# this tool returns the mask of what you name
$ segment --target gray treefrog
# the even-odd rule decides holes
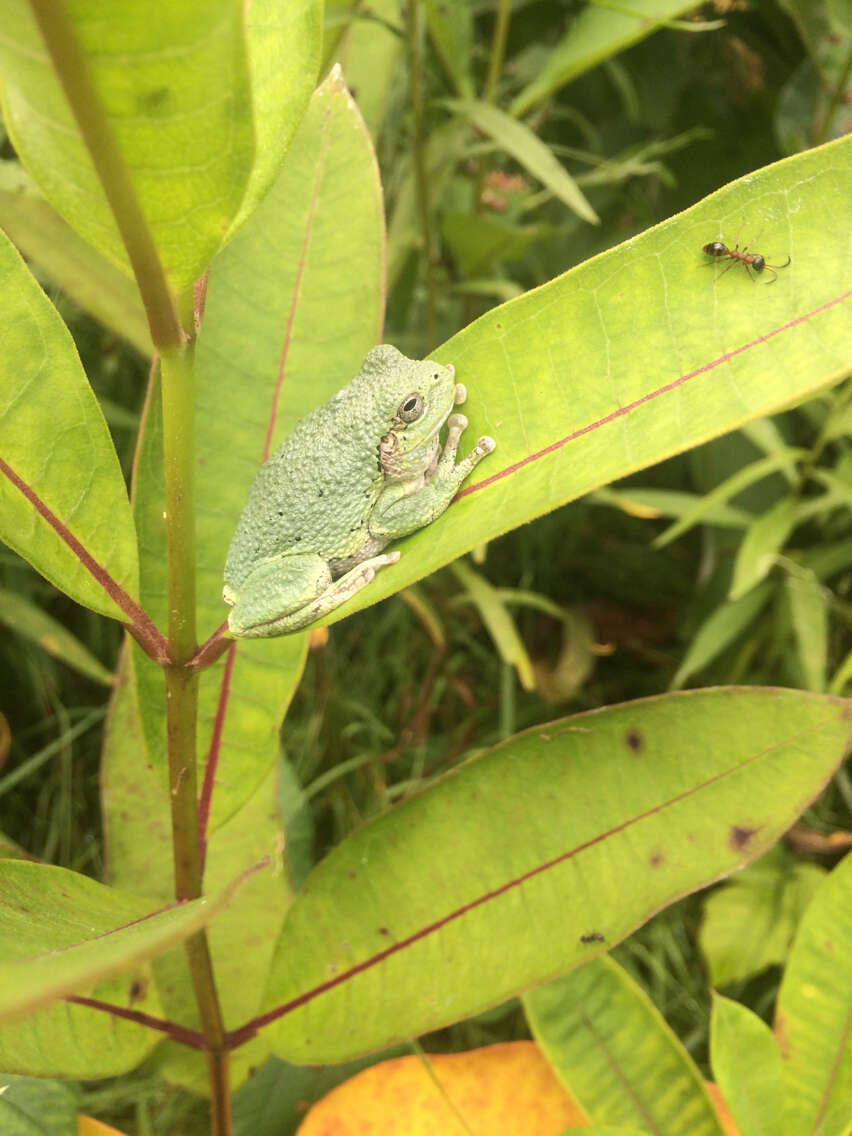
[[[455,382],[454,367],[408,359],[392,346],[383,344],[368,353],[356,378],[324,404],[304,417],[256,474],[226,560],[224,598],[230,606],[229,631],[240,637],[267,638],[301,629],[330,612],[371,582],[379,568],[400,559],[397,551],[381,553],[390,542],[427,525],[444,512],[469,473],[496,445],[491,437],[481,437],[470,454],[456,465],[455,459],[467,418],[450,412],[467,397],[464,385]],[[439,433],[446,420],[449,432],[442,452]]]

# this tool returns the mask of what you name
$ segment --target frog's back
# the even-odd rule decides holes
[[[370,512],[382,486],[383,476],[378,463],[377,447],[383,432],[376,419],[381,416],[368,388],[360,391],[358,378],[329,401],[302,419],[279,447],[261,467],[252,486],[229,551],[225,573],[226,581],[236,586],[259,561],[286,553],[315,552],[324,559],[350,556],[361,548],[366,538]]]

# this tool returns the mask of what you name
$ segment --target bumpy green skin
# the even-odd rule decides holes
[[[388,543],[430,523],[445,510],[468,473],[496,445],[491,438],[481,438],[470,455],[456,466],[455,457],[467,419],[450,413],[465,397],[465,388],[456,382],[453,368],[407,358],[389,344],[371,350],[355,380],[303,419],[257,473],[229,551],[225,569],[224,600],[232,606],[228,625],[234,636],[268,638],[303,628],[340,605],[372,580],[377,569],[400,558],[398,551],[379,555]],[[442,453],[438,431],[448,419],[448,439]]]

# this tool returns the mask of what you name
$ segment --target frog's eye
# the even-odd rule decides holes
[[[404,423],[411,423],[417,420],[422,416],[425,406],[425,402],[422,396],[417,393],[412,393],[406,397],[400,405],[396,416]]]

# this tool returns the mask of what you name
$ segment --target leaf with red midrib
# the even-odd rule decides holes
[[[0,236],[0,333],[3,343],[0,383],[0,536],[55,585],[78,602],[104,614],[144,625],[156,635],[137,603],[138,575],[135,533],[121,470],[103,415],[82,368],[72,340],[61,319],[6,238]]]
[[[322,622],[332,622],[398,591],[476,546],[599,487],[800,400],[847,374],[852,363],[852,297],[845,249],[835,235],[845,229],[847,201],[852,194],[852,138],[846,138],[771,165],[721,189],[688,210],[491,311],[430,354],[440,362],[453,363],[469,394],[463,410],[471,422],[462,449],[481,433],[495,437],[497,450],[481,463],[446,513],[431,525],[400,542],[401,560],[378,574],[374,582]],[[749,276],[740,264],[725,272],[701,253],[707,240],[722,239],[733,245],[742,227],[742,244],[759,234],[758,250],[780,264],[789,253],[792,260],[773,283]]]
[[[228,616],[222,593],[224,560],[252,481],[266,454],[278,445],[297,419],[355,376],[363,357],[379,338],[384,306],[384,233],[379,180],[369,136],[337,68],[313,96],[278,177],[259,209],[213,262],[207,282],[203,318],[196,351],[196,491],[199,637],[209,636]],[[203,833],[220,825],[252,795],[278,755],[280,723],[304,666],[307,636],[295,635],[270,641],[238,641],[200,677],[199,756]],[[142,549],[142,594],[152,613],[166,615],[166,570],[158,396],[152,396],[139,450],[134,505]],[[166,764],[162,710],[162,676],[136,653],[134,659],[145,738],[153,764],[164,773]]]
[[[265,1015],[245,1026],[245,1034],[274,1021],[273,1043],[279,1056],[294,1063],[337,1062],[449,1024],[566,971],[614,945],[663,906],[741,866],[768,849],[823,786],[845,751],[852,728],[845,701],[791,690],[722,688],[653,698],[585,714],[530,730],[481,755],[352,835],[313,872],[288,912],[267,990]]]

